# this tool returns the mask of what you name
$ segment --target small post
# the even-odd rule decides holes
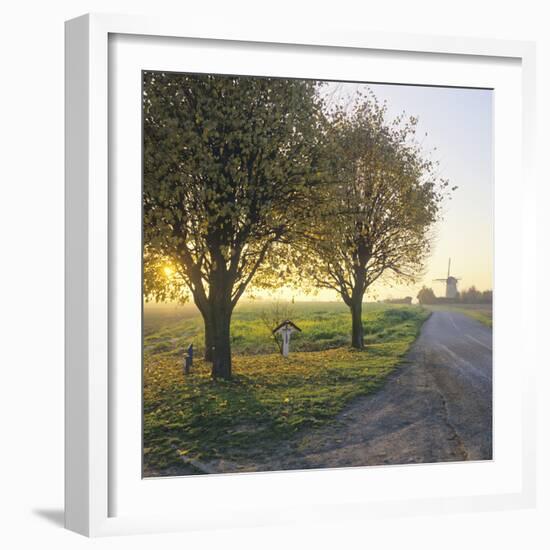
[[[184,375],[185,374],[186,375],[190,374],[190,368],[192,367],[193,359],[193,344],[190,344],[185,355]]]

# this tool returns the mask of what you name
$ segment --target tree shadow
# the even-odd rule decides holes
[[[40,517],[56,526],[60,527],[64,527],[64,509],[35,509],[33,511],[34,515]]]

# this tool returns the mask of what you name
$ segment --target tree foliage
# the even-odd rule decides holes
[[[423,286],[419,292],[417,296],[418,300],[420,304],[434,304],[438,301],[432,288],[428,288]]]
[[[457,297],[457,301],[465,303],[476,304],[485,303],[489,304],[492,303],[492,290],[480,291],[474,286],[472,286],[464,291],[460,293]]]

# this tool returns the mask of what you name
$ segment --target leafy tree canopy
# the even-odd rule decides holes
[[[437,299],[432,288],[428,288],[423,286],[419,292],[417,296],[420,304],[433,304],[437,302]]]
[[[280,255],[272,254],[263,279],[261,265],[277,243],[282,242],[304,222],[309,210],[303,208],[319,178],[318,131],[322,122],[321,101],[315,91],[318,84],[312,81],[207,75],[194,75],[145,72],[144,77],[144,215],[145,293],[150,298],[161,300],[186,300],[188,288],[199,302],[207,299],[214,274],[224,274],[232,286],[231,300],[234,304],[255,276],[259,285],[269,285],[268,274],[276,274]],[[168,285],[166,281],[165,265],[174,269]]]

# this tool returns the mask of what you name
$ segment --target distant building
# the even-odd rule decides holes
[[[457,285],[458,279],[452,276],[449,276],[446,281],[446,290],[445,297],[449,299],[454,299],[457,297],[458,293]]]
[[[412,303],[412,297],[408,296],[404,298],[388,299],[383,300],[383,303],[392,304],[402,304],[411,305]]]
[[[448,266],[448,273],[446,278],[439,279],[435,279],[434,281],[441,282],[445,282],[446,286],[445,293],[445,298],[448,300],[453,300],[458,297],[458,293],[457,284],[460,279],[450,275],[451,261],[449,257]]]

